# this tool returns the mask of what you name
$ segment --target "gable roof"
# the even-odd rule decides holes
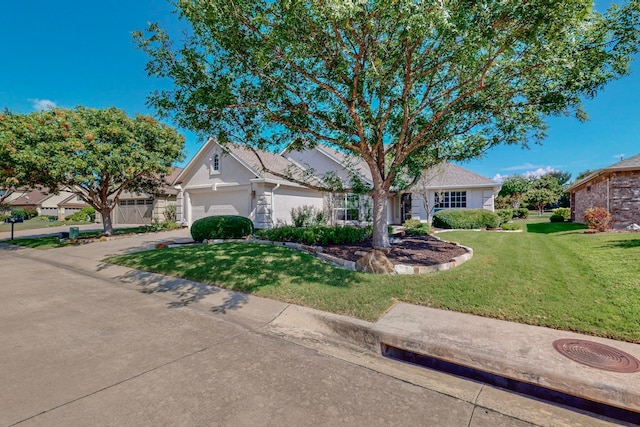
[[[49,193],[44,190],[40,189],[33,189],[23,193],[22,195],[13,200],[9,202],[10,205],[15,206],[35,206],[48,197],[49,197]]]
[[[570,192],[586,184],[596,178],[603,175],[614,172],[640,170],[640,153],[627,159],[625,159],[601,169],[570,185],[565,190],[565,192]]]
[[[299,184],[284,179],[270,172],[271,171],[285,175],[290,174],[295,177],[301,179],[304,177],[304,171],[292,162],[280,155],[257,149],[255,150],[261,158],[258,158],[255,152],[248,148],[240,144],[234,143],[219,144],[215,138],[209,138],[187,165],[173,180],[174,185],[180,184],[189,173],[202,162],[203,157],[215,146],[219,147],[227,154],[236,160],[256,177],[256,179],[264,179],[291,185],[299,186]],[[265,168],[262,167],[260,160],[264,163]],[[265,170],[266,167],[270,171]]]
[[[370,183],[374,183],[371,172],[365,161],[360,157],[346,154],[327,146],[320,144],[316,145],[317,150],[326,156],[339,163],[343,167],[358,175]]]
[[[456,188],[491,187],[500,187],[499,183],[455,164],[444,162],[425,171],[423,176],[426,180],[426,188],[433,189]]]

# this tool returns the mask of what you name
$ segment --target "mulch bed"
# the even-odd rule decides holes
[[[445,242],[431,236],[404,236],[400,238],[400,242],[391,244],[391,250],[387,257],[392,264],[397,265],[401,264],[415,266],[428,266],[450,262],[453,258],[468,253],[465,249],[452,243]],[[336,257],[352,261],[356,261],[363,255],[356,255],[355,251],[372,251],[371,240],[364,240],[366,241],[352,244],[323,246],[322,252]]]

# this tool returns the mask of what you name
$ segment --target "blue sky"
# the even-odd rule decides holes
[[[181,28],[171,5],[165,0],[60,0],[3,1],[0,10],[0,107],[20,113],[28,113],[47,106],[73,107],[77,105],[99,108],[113,106],[124,109],[130,114],[138,113],[153,114],[145,105],[146,96],[153,90],[168,84],[148,77],[145,71],[147,56],[133,46],[131,32],[145,28],[148,22],[159,22],[174,33]],[[528,150],[511,146],[497,147],[481,158],[462,165],[489,178],[554,169],[571,172],[574,176],[586,169],[597,169],[615,163],[622,154],[626,158],[640,153],[640,64],[634,62],[632,69],[638,72],[611,83],[596,99],[584,102],[591,121],[583,123],[569,117],[551,118],[547,139],[540,145],[534,145]],[[187,138],[187,160],[196,153],[201,143],[193,134],[180,130]]]

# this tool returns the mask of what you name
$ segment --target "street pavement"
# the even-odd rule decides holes
[[[326,325],[315,323],[304,308],[102,263],[106,256],[154,247],[158,241],[188,241],[186,229],[43,251],[0,245],[0,425],[12,426],[51,425],[211,425],[215,426],[326,425],[362,426],[405,425],[444,426],[597,426],[610,424],[604,420],[465,379],[390,360],[330,333]]]

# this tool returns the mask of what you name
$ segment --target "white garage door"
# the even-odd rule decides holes
[[[192,222],[203,217],[218,215],[237,215],[249,217],[249,209],[250,197],[248,191],[245,190],[241,191],[217,191],[213,193],[190,193],[191,207],[191,220]]]

